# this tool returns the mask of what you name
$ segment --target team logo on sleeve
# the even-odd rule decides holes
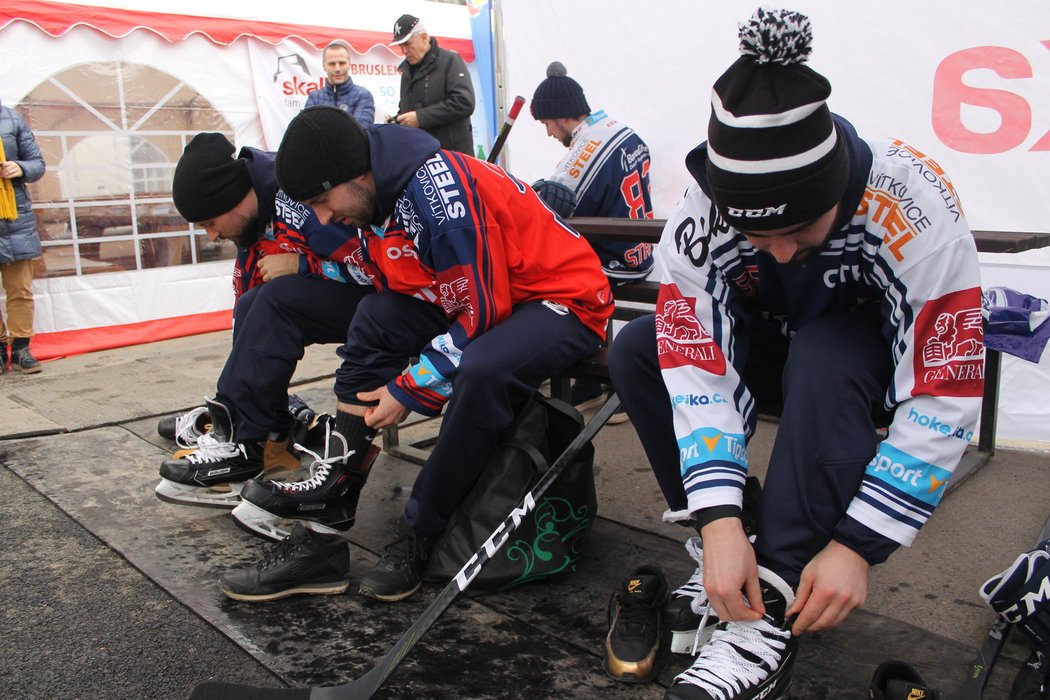
[[[915,394],[924,394],[965,397],[982,396],[984,373],[984,337],[979,290],[964,290],[946,295],[926,303],[918,315],[915,326],[916,351],[914,360]]]
[[[720,349],[694,313],[695,298],[681,297],[676,285],[668,285],[661,291],[656,319],[656,332],[658,352],[661,369],[683,366],[695,366],[711,373],[721,375],[725,375],[725,361]]]

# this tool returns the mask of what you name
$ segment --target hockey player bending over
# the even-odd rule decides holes
[[[349,529],[365,478],[360,465],[378,429],[399,424],[411,411],[432,417],[445,409],[440,434],[413,487],[395,539],[359,585],[362,594],[386,601],[402,600],[419,588],[433,543],[477,479],[497,444],[497,437],[543,380],[598,351],[612,310],[610,289],[598,260],[586,241],[556,218],[533,191],[500,168],[460,153],[441,149],[437,140],[422,130],[396,125],[379,125],[366,130],[339,109],[321,107],[304,110],[289,124],[277,157],[277,180],[288,195],[311,206],[322,223],[337,221],[361,228],[365,267],[374,273],[378,293],[362,300],[352,322],[336,378],[337,414],[327,449],[311,480],[297,483],[252,481],[242,491],[243,502],[232,513],[241,523],[262,531],[281,517],[303,521],[311,528],[328,520]],[[310,567],[309,556],[303,555],[300,572]]]
[[[981,309],[977,252],[955,191],[935,160],[896,140],[862,140],[847,121],[828,111],[829,81],[804,64],[812,35],[808,19],[796,12],[760,9],[741,29],[741,56],[714,84],[708,139],[687,156],[686,165],[695,181],[669,218],[655,258],[661,285],[656,315],[637,320],[621,331],[612,347],[612,374],[669,506],[666,520],[695,522],[702,541],[690,541],[701,572],[690,591],[721,623],[689,669],[677,676],[665,698],[682,700],[780,698],[789,684],[800,634],[838,625],[867,598],[868,569],[913,540],[940,500],[976,422],[983,385],[983,332],[980,324],[957,325],[950,344],[934,357],[923,350],[947,318],[969,318]],[[758,533],[753,545],[744,530],[741,505],[748,468],[747,440],[753,435],[759,410],[779,410],[781,419],[758,507]],[[932,417],[952,431],[931,431],[915,414]],[[885,439],[876,437],[879,426],[889,426]]]
[[[547,67],[547,78],[536,88],[530,106],[531,115],[545,126],[548,135],[563,144],[568,150],[548,178],[532,184],[550,208],[563,217],[653,218],[650,178],[650,153],[647,144],[631,128],[608,116],[604,110],[591,111],[582,87],[568,75],[565,66],[556,61]],[[652,269],[652,245],[648,243],[625,243],[605,242],[592,244],[601,261],[603,270],[613,287],[644,280]],[[605,398],[601,383],[596,379],[582,378],[575,381],[571,390],[571,403],[583,411],[601,404]],[[621,408],[609,420],[610,424],[620,423],[628,418]]]

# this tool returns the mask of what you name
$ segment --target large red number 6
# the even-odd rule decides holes
[[[1007,91],[967,86],[962,80],[967,72],[977,69],[987,69],[1006,79],[1032,78],[1032,69],[1025,57],[1017,51],[1003,47],[986,46],[967,49],[949,55],[939,64],[935,73],[932,106],[933,130],[944,144],[959,152],[980,154],[1003,153],[1020,145],[1028,135],[1032,120],[1031,108],[1023,97]],[[1000,115],[999,129],[989,133],[973,132],[962,124],[960,111],[963,104],[992,109]]]

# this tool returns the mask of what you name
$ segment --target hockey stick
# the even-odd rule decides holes
[[[525,101],[524,97],[518,95],[514,100],[510,109],[506,120],[501,127],[490,153],[486,161],[490,163],[495,163],[497,158],[501,151],[512,127]]]
[[[197,685],[189,700],[363,700],[371,698],[404,659],[415,645],[460,594],[467,589],[480,570],[503,546],[528,513],[535,509],[538,500],[584,447],[589,443],[620,405],[620,398],[614,392],[599,410],[548,469],[541,479],[511,512],[394,645],[373,668],[356,680],[339,686],[291,689],[273,689],[210,681]]]
[[[981,700],[987,681],[1010,632],[1012,625],[996,615],[997,619],[988,632],[978,652],[977,656],[970,666],[967,676],[960,689],[959,700]],[[1037,544],[1050,538],[1050,517],[1044,524],[1036,542]]]

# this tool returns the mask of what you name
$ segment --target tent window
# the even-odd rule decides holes
[[[202,261],[232,258],[236,251],[230,242],[210,242],[203,232],[186,223],[174,208],[170,193],[173,170],[187,142],[199,131],[220,131],[233,139],[233,126],[194,89],[176,77],[152,67],[126,62],[96,62],[71,67],[49,77],[30,92],[19,107],[32,127],[48,165],[45,177],[30,186],[44,249],[39,277],[64,276],[192,264]]]

